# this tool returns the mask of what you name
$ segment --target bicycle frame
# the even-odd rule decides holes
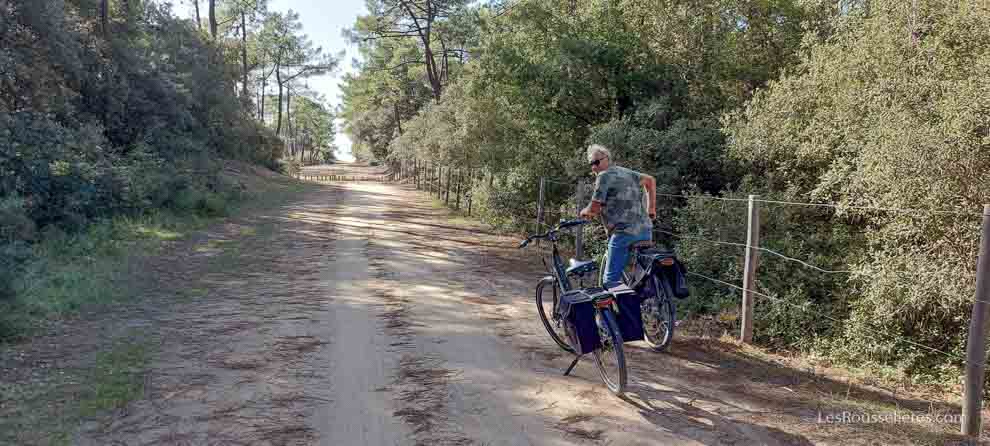
[[[558,288],[562,294],[572,290],[573,286],[566,274],[564,265],[557,243],[556,236],[551,241],[552,245],[551,262],[552,266],[550,271],[557,283]]]
[[[609,296],[594,296],[592,302],[595,314],[595,323],[600,334],[603,330],[606,334],[602,341],[603,346],[613,346],[607,350],[599,348],[594,350],[594,356],[603,380],[612,392],[622,395],[627,378],[624,355],[622,348],[622,340],[616,321],[617,314],[615,297]],[[554,288],[553,307],[550,318],[557,322],[558,298],[557,293],[558,289],[561,296],[573,290],[573,286],[562,259],[558,245],[558,233],[564,229],[589,223],[586,221],[576,220],[562,223],[557,227],[544,234],[530,236],[520,244],[519,248],[524,248],[534,239],[546,239],[553,245],[550,256],[551,265],[546,265],[546,258],[542,259],[551,275],[541,279],[537,286],[537,298],[538,310],[543,323],[555,341],[568,352],[575,353],[573,348],[566,346],[566,341],[562,341],[547,316],[543,306],[542,290],[547,281],[556,281],[556,288]],[[601,355],[610,351],[615,354],[617,373],[613,382]],[[564,373],[565,377],[576,366],[583,354],[578,354]],[[594,270],[582,266],[575,270],[583,280],[584,275]]]

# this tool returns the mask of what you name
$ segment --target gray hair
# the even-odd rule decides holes
[[[589,162],[594,160],[596,157],[596,155],[604,155],[597,158],[611,158],[610,151],[605,147],[601,145],[597,144],[593,144],[588,146],[587,153],[587,157]]]

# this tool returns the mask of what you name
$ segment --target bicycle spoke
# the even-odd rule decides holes
[[[557,303],[556,288],[556,283],[549,281],[543,281],[537,287],[536,301],[539,316],[548,333],[556,344],[564,350],[573,353],[573,349],[568,344],[565,340],[566,336],[561,322],[558,318],[556,312]]]
[[[626,383],[626,370],[621,337],[618,332],[618,328],[611,313],[606,310],[599,314],[599,329],[601,340],[601,346],[594,353],[594,357],[604,382],[613,393],[619,394],[623,393]]]

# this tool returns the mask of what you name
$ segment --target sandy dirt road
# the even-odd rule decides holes
[[[825,392],[843,392],[877,400],[885,398],[874,390],[850,386],[786,368],[743,353],[728,351],[718,341],[677,338],[670,354],[655,354],[631,345],[627,349],[630,378],[630,397],[619,400],[604,388],[590,359],[581,363],[571,377],[561,376],[569,361],[544,333],[532,303],[532,289],[542,272],[537,259],[525,257],[515,249],[517,240],[491,234],[474,225],[449,223],[446,212],[429,205],[427,195],[401,185],[367,182],[324,185],[278,210],[230,225],[213,236],[231,243],[213,243],[196,255],[217,257],[219,266],[187,277],[181,288],[201,290],[197,298],[155,321],[162,347],[146,380],[146,396],[104,422],[87,424],[75,444],[465,445],[680,444],[909,444],[919,426],[845,426],[816,423],[817,413],[850,408],[821,401]],[[905,408],[922,402],[895,400]]]

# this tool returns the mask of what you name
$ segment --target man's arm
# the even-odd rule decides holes
[[[597,217],[601,212],[602,208],[605,204],[606,191],[608,187],[607,173],[597,175],[595,183],[595,188],[592,193],[591,202],[583,209],[579,212],[579,216],[586,219],[591,219]]]
[[[654,177],[645,174],[641,174],[641,185],[646,188],[648,200],[648,214],[652,220],[656,218],[656,182]]]
[[[592,200],[587,206],[580,211],[579,216],[586,219],[591,219],[599,215],[602,209],[602,205],[599,201]]]

